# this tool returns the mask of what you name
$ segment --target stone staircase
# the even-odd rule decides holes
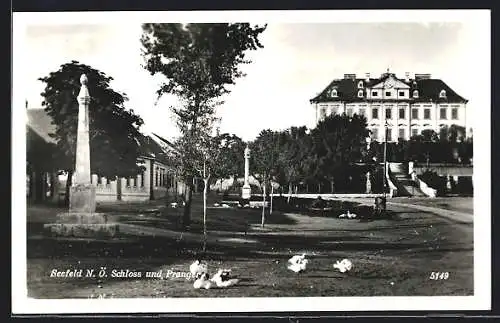
[[[406,163],[389,163],[389,169],[394,185],[397,187],[399,196],[406,196],[423,197],[427,197],[420,189],[415,181],[411,179],[411,177],[408,173],[408,167]]]

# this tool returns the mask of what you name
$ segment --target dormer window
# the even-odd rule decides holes
[[[358,98],[363,98],[364,95],[363,90],[358,90]]]
[[[359,81],[358,84],[358,88],[361,89],[363,88],[363,81]]]
[[[336,89],[332,89],[331,92],[331,97],[337,97],[338,95],[338,94]]]
[[[446,92],[443,88],[443,91],[442,89],[439,95],[440,98],[446,98]]]
[[[419,93],[418,90],[414,90],[413,92],[413,96],[414,98],[418,98],[419,97]]]

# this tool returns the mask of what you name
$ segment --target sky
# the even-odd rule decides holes
[[[489,109],[489,98],[484,97],[484,86],[490,82],[476,82],[478,56],[484,53],[484,47],[475,46],[482,34],[475,20],[455,19],[454,21],[418,22],[372,22],[308,23],[270,22],[261,37],[264,48],[248,53],[252,63],[241,68],[247,75],[237,80],[232,92],[224,98],[225,104],[219,108],[218,114],[221,118],[221,131],[235,134],[246,140],[253,140],[263,128],[278,130],[301,125],[314,127],[315,113],[308,101],[326,87],[333,78],[342,78],[344,73],[355,73],[363,77],[368,71],[373,76],[377,76],[389,69],[402,79],[407,71],[412,76],[416,73],[430,73],[435,78],[440,78],[459,94],[469,100],[467,120],[472,120],[470,116],[479,109]],[[38,23],[27,24],[24,35],[24,50],[30,64],[25,70],[24,79],[25,94],[31,108],[40,108],[44,84],[36,79],[59,69],[60,65],[75,60],[93,67],[114,78],[111,85],[115,90],[126,93],[129,99],[125,106],[142,116],[145,123],[141,130],[146,133],[156,133],[167,138],[172,138],[178,134],[169,109],[175,102],[175,98],[165,97],[157,101],[155,92],[158,88],[160,78],[151,76],[142,66],[140,37],[141,33],[140,21],[122,21],[107,23],[99,21],[95,23],[66,23],[62,24]]]

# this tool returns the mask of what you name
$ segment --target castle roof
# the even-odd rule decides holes
[[[410,90],[410,98],[405,100],[397,99],[397,101],[420,102],[467,103],[468,101],[453,90],[446,83],[440,79],[432,79],[429,74],[417,74],[415,78],[411,79],[403,79],[397,78],[393,73],[384,73],[378,78],[357,78],[355,74],[345,74],[343,79],[335,79],[319,94],[310,100],[311,103],[332,102],[338,101],[345,102],[356,102],[365,101],[370,102],[377,101],[381,101],[381,98],[366,98],[366,91],[378,85],[379,86],[390,77],[403,87]],[[439,97],[442,90],[446,92],[446,98]],[[363,90],[363,98],[358,97],[358,91]],[[337,91],[337,97],[330,95],[334,89]],[[412,92],[418,90],[418,97],[414,98]],[[382,99],[385,101],[396,101],[396,99]],[[357,87],[361,82],[362,88]]]

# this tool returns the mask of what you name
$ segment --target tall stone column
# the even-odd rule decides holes
[[[251,188],[249,182],[249,168],[250,150],[247,145],[244,151],[245,164],[244,183],[243,187],[242,188],[242,198],[245,199],[250,199],[251,195]]]
[[[79,105],[77,133],[77,137],[74,180],[70,189],[70,198],[69,211],[79,213],[87,213],[91,214],[95,212],[96,205],[95,198],[95,188],[91,183],[90,154],[89,125],[89,112],[90,96],[87,86],[88,80],[86,75],[82,75],[80,79],[81,86],[79,94],[77,98]]]
[[[77,99],[79,104],[78,119],[75,169],[72,186],[70,188],[70,202],[68,212],[58,214],[56,223],[43,225],[50,235],[61,236],[84,237],[113,237],[118,231],[118,224],[112,222],[106,214],[95,212],[96,208],[96,186],[91,183],[90,155],[89,128],[89,112],[90,96],[87,86],[88,80],[86,75],[82,75],[80,79],[81,85],[80,92]]]

